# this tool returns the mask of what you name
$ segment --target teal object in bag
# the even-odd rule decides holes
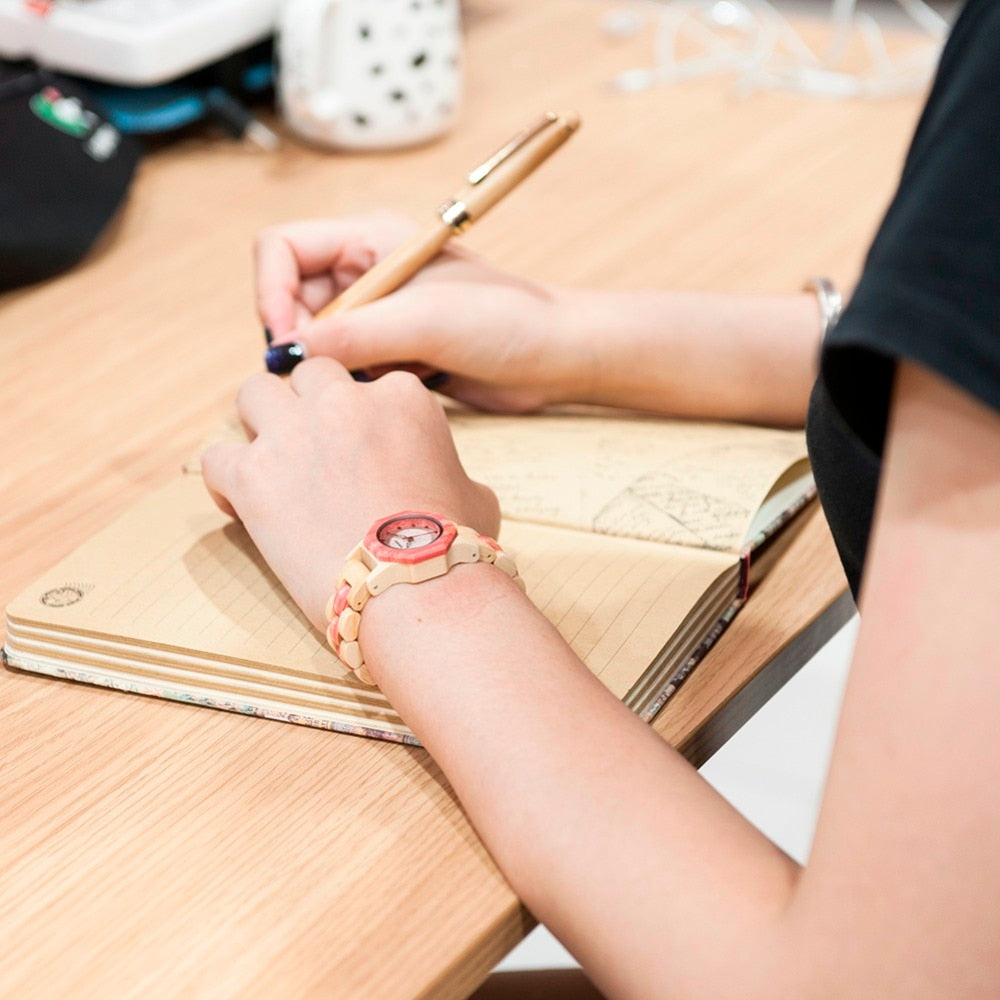
[[[175,131],[202,120],[212,120],[235,138],[249,137],[266,146],[272,145],[254,125],[259,124],[249,108],[250,103],[271,100],[273,79],[272,48],[270,43],[264,43],[205,69],[170,82],[152,86],[137,87],[100,83],[88,84],[106,109],[111,121],[122,131],[130,134],[148,135]]]

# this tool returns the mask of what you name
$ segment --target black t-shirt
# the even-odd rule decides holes
[[[906,159],[899,187],[871,248],[859,284],[841,318],[824,342],[819,375],[810,403],[806,432],[819,493],[852,589],[857,597],[871,525],[896,360],[903,357],[938,372],[991,406],[1000,409],[1000,1],[968,0],[956,21],[941,58],[938,73]]]

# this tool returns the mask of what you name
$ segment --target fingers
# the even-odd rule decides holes
[[[293,392],[300,397],[306,396],[324,389],[335,383],[353,384],[354,380],[349,371],[342,365],[330,358],[318,356],[300,364],[290,374],[288,384]]]
[[[212,444],[201,457],[201,469],[203,481],[212,499],[221,510],[230,517],[239,518],[238,512],[228,498],[231,494],[232,471],[244,445],[230,442]]]
[[[266,431],[271,437],[294,434],[297,420],[303,417],[295,411],[304,398],[318,393],[336,383],[354,384],[350,373],[331,358],[317,358],[299,366],[288,380],[283,380],[273,375],[261,373],[250,377],[240,387],[236,400],[237,412],[251,443]],[[219,442],[209,447],[202,456],[201,465],[204,481],[213,499],[224,513],[239,518],[236,473],[240,462],[247,453],[247,443]]]
[[[438,360],[442,310],[433,290],[425,289],[418,293],[411,289],[405,289],[354,309],[333,314],[309,323],[295,334],[310,358],[322,355],[335,357],[349,369],[366,369],[381,365],[397,366],[404,363],[424,361],[434,366]]]
[[[337,295],[340,289],[354,280],[374,263],[374,251],[358,242],[358,237],[353,237],[354,242],[338,242],[336,233],[324,228],[321,234],[314,233],[315,223],[263,231],[256,243],[256,278],[258,311],[262,321],[277,341],[285,340],[297,326]],[[345,233],[344,240],[353,239]]]
[[[267,228],[259,234],[254,247],[258,314],[277,342],[284,341],[306,316],[313,314],[364,272],[411,228],[401,217],[384,214],[344,219],[303,221]]]
[[[236,402],[237,411],[250,439],[256,438],[265,423],[270,423],[288,413],[294,404],[295,397],[302,397],[336,382],[352,383],[352,376],[343,365],[330,358],[318,357],[299,364],[286,381],[270,373],[259,373],[248,378],[239,389]]]
[[[262,322],[276,340],[282,340],[297,325],[300,283],[302,274],[295,244],[287,229],[269,229],[260,233],[255,244],[255,264],[258,313]]]
[[[290,388],[274,375],[261,373],[248,378],[241,386],[237,395],[236,406],[238,414],[248,438],[252,440],[257,437],[262,426],[275,415],[292,404]]]

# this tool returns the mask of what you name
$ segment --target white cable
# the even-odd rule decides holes
[[[714,73],[738,73],[737,88],[742,91],[758,88],[782,88],[831,97],[880,96],[900,94],[923,88],[933,71],[948,23],[923,0],[896,0],[899,6],[934,40],[930,45],[891,58],[881,28],[870,14],[857,11],[857,0],[830,0],[831,36],[824,59],[817,56],[774,5],[765,0],[643,0],[641,6],[658,10],[653,42],[654,66],[621,72],[614,81],[619,90],[642,90],[659,83],[668,83]],[[869,56],[869,67],[857,73],[839,69],[854,31],[858,32]],[[697,48],[697,55],[680,58],[682,41]]]

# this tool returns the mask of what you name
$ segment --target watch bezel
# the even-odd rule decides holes
[[[389,562],[399,564],[416,564],[441,556],[449,550],[457,535],[457,527],[455,523],[438,515],[423,511],[403,511],[381,519],[372,526],[364,540],[364,546],[373,558],[381,562]],[[435,540],[424,546],[402,549],[389,546],[379,540],[379,536],[387,526],[398,520],[419,518],[430,521],[440,526],[442,532]]]

